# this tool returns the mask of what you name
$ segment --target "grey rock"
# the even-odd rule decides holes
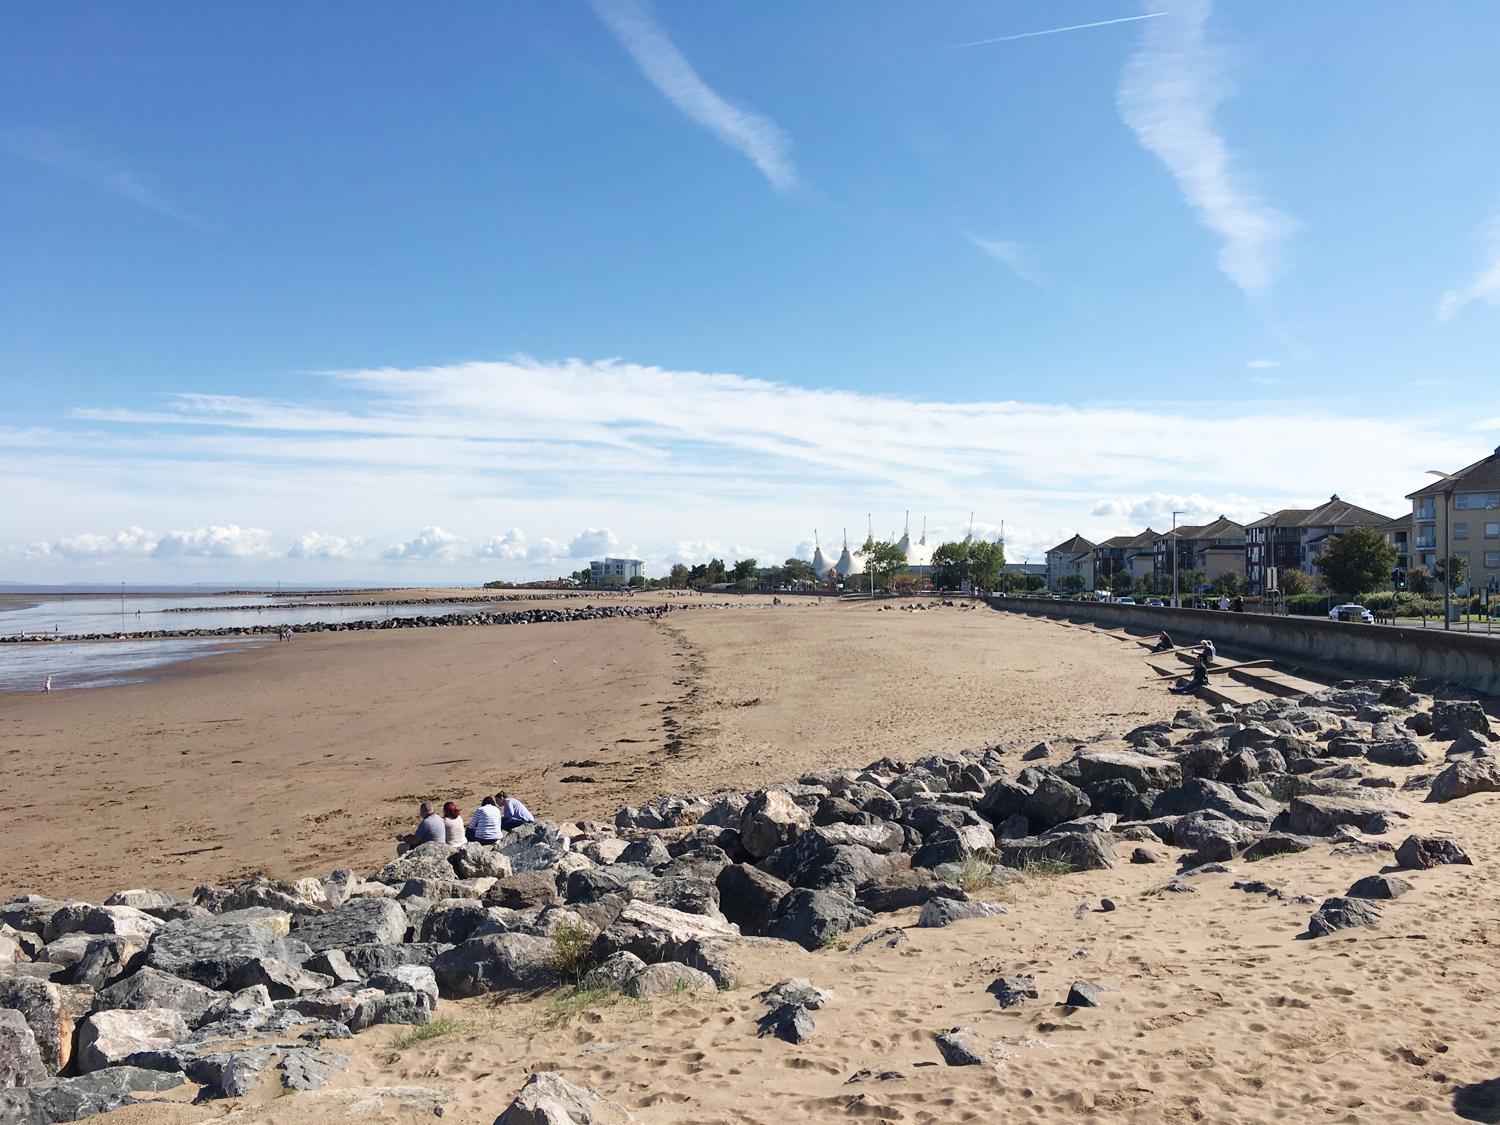
[[[335,984],[358,983],[362,980],[361,974],[353,967],[344,951],[335,949],[316,952],[306,963],[305,967],[311,971],[329,976]]]
[[[401,965],[432,965],[439,956],[454,947],[448,943],[414,942],[402,944],[368,944],[349,946],[341,951],[351,967],[363,977],[389,970]],[[315,964],[310,961],[309,966],[316,968]]]
[[[1377,764],[1393,767],[1408,767],[1428,764],[1429,756],[1413,739],[1401,738],[1369,743],[1364,750],[1368,760]]]
[[[956,883],[942,878],[936,872],[922,868],[912,868],[893,871],[878,879],[857,888],[855,898],[859,905],[875,913],[887,913],[922,905],[936,897],[964,899],[968,896]]]
[[[96,990],[111,984],[139,968],[144,960],[146,941],[138,938],[108,935],[94,937],[90,939],[82,957],[75,963],[68,979],[72,985],[85,985]]]
[[[189,1027],[178,1012],[167,1009],[149,1008],[140,1010],[106,1010],[92,1013],[79,1024],[77,1031],[77,1066],[80,1072],[87,1073],[120,1063],[135,1053],[168,1047],[189,1036]]]
[[[1426,869],[1443,864],[1457,864],[1470,865],[1472,861],[1464,850],[1454,841],[1447,837],[1411,835],[1396,848],[1395,859],[1398,866],[1404,869]]]
[[[458,850],[445,844],[433,842],[423,844],[394,859],[374,874],[373,879],[378,882],[398,886],[410,879],[445,880],[454,878],[456,873],[453,863],[453,857]]]
[[[794,1044],[805,1042],[814,1032],[815,1024],[807,1008],[799,1004],[787,1002],[778,1004],[759,1019],[757,1026],[757,1037],[772,1036]]]
[[[611,984],[623,990],[632,979],[646,968],[645,962],[627,950],[610,955],[588,973],[590,980]]]
[[[778,905],[766,930],[769,936],[795,942],[810,950],[821,948],[852,929],[872,923],[875,916],[843,896],[829,891],[794,889]]]
[[[1193,853],[1188,860],[1191,865],[1231,859],[1234,855],[1254,842],[1269,826],[1267,822],[1248,822],[1236,821],[1214,810],[1208,809],[1184,815],[1174,828],[1174,841],[1178,847],[1188,849]]]
[[[784,979],[757,995],[757,999],[772,1007],[788,1004],[800,1006],[812,1011],[822,1009],[837,998],[834,992],[814,986],[809,979],[804,977]]]
[[[473,938],[438,956],[431,965],[442,994],[445,998],[459,998],[506,990],[534,990],[555,986],[560,979],[554,967],[555,948],[552,942],[543,938],[517,933]]]
[[[268,958],[300,963],[308,954],[307,946],[298,941],[277,936],[261,926],[255,924],[215,922],[197,926],[162,930],[152,937],[146,956],[147,966],[214,989],[223,989],[239,969],[256,958]]]
[[[990,1061],[994,1054],[994,1043],[969,1028],[955,1027],[934,1037],[935,1043],[946,1064],[952,1066],[984,1065]]]
[[[717,985],[713,978],[704,972],[677,961],[665,961],[647,966],[630,978],[625,985],[625,991],[633,997],[644,998],[685,991],[700,992],[713,992],[717,990]]]
[[[361,997],[348,1021],[349,1030],[356,1032],[381,1024],[421,1025],[431,1022],[435,1006],[435,997],[425,992],[406,991],[393,994],[379,994],[371,989],[366,991],[370,994]]]
[[[686,913],[721,917],[719,893],[713,881],[689,876],[669,876],[646,883],[638,888],[636,897]]]
[[[305,943],[314,952],[337,948],[344,949],[355,945],[400,943],[406,938],[408,924],[407,915],[402,906],[391,900],[378,898],[354,898],[339,907],[319,915],[299,919],[294,928],[293,937]]]
[[[35,1037],[22,1014],[14,1009],[0,1009],[0,1089],[29,1085],[43,1081],[49,1077],[49,1072],[43,1063]]]
[[[1462,701],[1444,700],[1435,702],[1432,711],[1433,728],[1432,733],[1435,738],[1445,741],[1455,739],[1464,731],[1469,731],[1485,736],[1492,735],[1490,722],[1481,704],[1474,701]]]
[[[1308,932],[1312,938],[1326,936],[1344,928],[1374,926],[1381,917],[1379,909],[1374,903],[1364,899],[1334,896],[1326,899],[1309,921]]]
[[[1352,826],[1366,832],[1372,820],[1381,814],[1395,812],[1390,807],[1365,799],[1319,796],[1299,796],[1292,799],[1288,814],[1288,831],[1297,834],[1316,836],[1329,836],[1342,828]]]
[[[458,944],[480,933],[494,921],[488,907],[478,899],[448,899],[436,903],[423,914],[420,929],[421,941],[432,943]]]
[[[1327,841],[1314,837],[1278,832],[1274,832],[1266,835],[1246,849],[1242,857],[1249,862],[1272,857],[1278,855],[1300,853]]]
[[[560,896],[554,875],[547,871],[520,872],[497,882],[483,897],[487,905],[520,910],[535,910],[557,902]]]
[[[1034,976],[1030,974],[1014,974],[1006,976],[999,976],[989,985],[986,991],[995,996],[1000,1008],[1007,1009],[1016,1006],[1028,999],[1037,999],[1038,995]]]
[[[240,1097],[250,1092],[259,1082],[275,1056],[271,1048],[255,1047],[246,1049],[202,1054],[188,1061],[185,1067],[186,1076],[204,1087],[200,1097],[210,1099]]]
[[[1446,802],[1479,793],[1500,791],[1500,759],[1487,756],[1453,761],[1433,779],[1427,799],[1432,802]]]
[[[771,789],[757,792],[750,797],[743,812],[739,827],[741,847],[752,857],[763,858],[790,842],[803,831],[811,826],[811,817],[789,795],[780,790]]]
[[[636,1120],[624,1107],[601,1097],[592,1091],[569,1082],[555,1071],[540,1071],[531,1075],[509,1107],[499,1115],[493,1125],[623,1125]]]
[[[1105,988],[1096,982],[1087,980],[1079,980],[1072,983],[1064,1003],[1072,1007],[1096,1007],[1100,1006]]]
[[[287,999],[306,993],[324,990],[334,984],[333,977],[305,970],[299,965],[276,959],[258,958],[241,967],[230,980],[229,987],[238,990],[259,986],[264,987],[272,1000]]]
[[[1033,827],[1047,830],[1058,824],[1088,814],[1090,807],[1090,799],[1082,790],[1059,777],[1049,775],[1044,777],[1026,800],[1021,810]]]
[[[347,1069],[348,1057],[329,1051],[307,1048],[289,1051],[277,1065],[282,1087],[289,1091],[303,1092],[321,1089],[333,1078],[337,1070]]]
[[[639,839],[628,844],[617,861],[618,863],[645,869],[650,872],[666,865],[672,858],[666,846],[658,837],[651,835]]]
[[[380,990],[389,994],[418,993],[427,994],[435,1005],[439,997],[439,989],[434,971],[431,967],[423,965],[397,966],[389,971],[372,974],[366,983],[367,987]]]
[[[22,977],[0,978],[0,1009],[11,1009],[19,1012],[32,1032],[43,1064],[52,1075],[64,1070],[71,1059],[74,1025],[68,1002],[59,986],[49,982]]]
[[[1006,842],[999,847],[1001,862],[1010,867],[1023,867],[1035,862],[1044,861],[1066,864],[1070,872],[1111,868],[1117,858],[1108,834],[1100,832],[1064,832]]]
[[[50,1081],[31,1087],[0,1091],[0,1121],[15,1122],[19,1125],[51,1125],[56,1122],[72,1122],[97,1114],[103,1114],[135,1101],[133,1094],[161,1092],[182,1085],[182,1075],[148,1070],[132,1066],[119,1066],[71,1079]]]
[[[1084,784],[1116,778],[1123,779],[1139,792],[1150,790],[1163,790],[1178,785],[1182,779],[1182,767],[1176,762],[1132,751],[1100,749],[1084,749],[1077,758],[1079,772]]]
[[[1254,753],[1249,748],[1240,748],[1229,755],[1216,773],[1216,779],[1220,782],[1228,784],[1241,784],[1257,780],[1260,775],[1260,764]]]
[[[1151,851],[1145,848],[1137,847],[1131,851],[1130,862],[1133,864],[1151,864],[1160,862],[1160,858],[1157,853]]]
[[[688,941],[738,938],[741,931],[731,923],[703,915],[691,914],[643,901],[631,901],[600,933],[594,944],[595,956],[601,959],[622,950],[634,953],[647,963],[680,959],[679,954]]]
[[[961,901],[951,898],[935,897],[928,900],[923,907],[916,924],[920,928],[938,928],[947,926],[958,920],[976,918],[988,918],[1008,914],[1007,908],[1000,904],[982,901]]]
[[[460,878],[469,879],[486,877],[505,878],[512,874],[512,865],[508,857],[492,845],[471,841],[458,849],[451,857],[452,866]]]
[[[222,992],[177,977],[148,966],[99,991],[93,999],[92,1011],[165,1009],[177,1012],[191,1026],[196,1026],[213,1006],[227,998]]]
[[[1260,803],[1249,799],[1227,785],[1195,776],[1183,782],[1180,786],[1162,791],[1153,802],[1152,810],[1153,816],[1182,815],[1203,809],[1211,809],[1237,820],[1263,821],[1275,816],[1279,809],[1275,802]]]
[[[1345,897],[1365,899],[1393,899],[1411,890],[1412,886],[1407,880],[1391,875],[1375,874],[1358,879],[1346,893]]]

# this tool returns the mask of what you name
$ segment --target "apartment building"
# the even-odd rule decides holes
[[[1094,546],[1092,550],[1078,561],[1086,577],[1091,571],[1093,589],[1107,589],[1117,574],[1128,573],[1134,580],[1151,574],[1154,564],[1154,545],[1160,534],[1149,528],[1137,535],[1121,535],[1112,537]]]
[[[1082,535],[1076,535],[1046,551],[1046,575],[1049,588],[1055,590],[1060,588],[1060,581],[1067,577],[1081,577],[1087,586],[1092,572],[1081,562],[1096,546]]]
[[[1384,535],[1388,544],[1396,551],[1396,567],[1406,569],[1416,564],[1412,562],[1411,550],[1413,521],[1411,513],[1395,518],[1385,525],[1376,529]]]
[[[1202,571],[1207,582],[1211,583],[1226,572],[1232,571],[1244,576],[1246,527],[1222,515],[1206,525],[1178,526],[1175,533],[1169,532],[1159,535],[1153,544],[1153,563],[1158,589],[1169,589],[1172,580],[1174,543],[1179,574],[1194,570]]]
[[[1252,593],[1264,593],[1265,566],[1273,566],[1280,570],[1298,568],[1313,576],[1317,571],[1315,559],[1328,538],[1339,536],[1356,525],[1382,529],[1392,522],[1392,517],[1343,501],[1335,493],[1328,502],[1313,509],[1283,509],[1247,525],[1244,552],[1245,576]]]
[[[1491,455],[1408,495],[1413,505],[1411,522],[1415,535],[1411,557],[1412,563],[1432,570],[1441,556],[1454,555],[1466,563],[1467,590],[1489,589],[1500,592],[1500,446]]]
[[[619,585],[627,585],[631,578],[644,576],[643,560],[607,557],[602,560],[590,561],[590,584],[594,586]]]

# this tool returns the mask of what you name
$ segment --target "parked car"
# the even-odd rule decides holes
[[[1163,600],[1159,598],[1150,598],[1144,603],[1149,606],[1164,607],[1165,604]]]
[[[1362,605],[1354,603],[1347,603],[1333,607],[1329,613],[1329,618],[1336,621],[1374,623],[1374,616],[1372,612]]]
[[[1116,599],[1116,604],[1128,605],[1132,605],[1136,604],[1132,596],[1123,596]]]

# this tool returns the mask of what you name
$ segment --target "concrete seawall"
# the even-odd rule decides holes
[[[1188,644],[1209,636],[1219,644],[1252,650],[1265,655],[1334,670],[1347,670],[1348,675],[1415,676],[1500,696],[1500,640],[1439,629],[1424,630],[1337,622],[1318,618],[1290,617],[1147,606],[997,597],[986,600],[995,609],[1034,616],[1095,623],[1100,626],[1149,633],[1167,630],[1179,643]]]

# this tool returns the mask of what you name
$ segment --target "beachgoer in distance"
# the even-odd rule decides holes
[[[1221,595],[1218,604],[1218,609],[1221,611],[1229,611],[1231,605],[1230,600],[1227,595]]]
[[[1150,650],[1153,652],[1161,652],[1168,651],[1175,647],[1175,644],[1167,631],[1163,630],[1160,634],[1159,638],[1155,646]]]
[[[1200,658],[1205,665],[1214,663],[1217,655],[1215,643],[1210,639],[1204,639],[1199,654]]]
[[[419,807],[419,821],[414,831],[398,841],[398,854],[430,842],[446,843],[446,831],[441,816],[434,812],[430,804],[423,801]]]
[[[455,846],[462,846],[466,840],[465,825],[458,807],[454,801],[447,801],[443,807],[442,814],[447,844]]]
[[[1241,613],[1245,612],[1245,606],[1243,596],[1236,596],[1233,600],[1231,608],[1233,612]]]
[[[503,836],[501,812],[494,799],[486,796],[470,818],[467,827],[467,839],[486,844],[497,843]]]
[[[52,681],[53,677],[49,674],[44,681],[41,690],[44,692],[50,692],[52,690]]]
[[[534,817],[528,808],[520,801],[502,790],[496,793],[495,799],[501,810],[501,826],[508,831],[526,824],[534,823]]]

